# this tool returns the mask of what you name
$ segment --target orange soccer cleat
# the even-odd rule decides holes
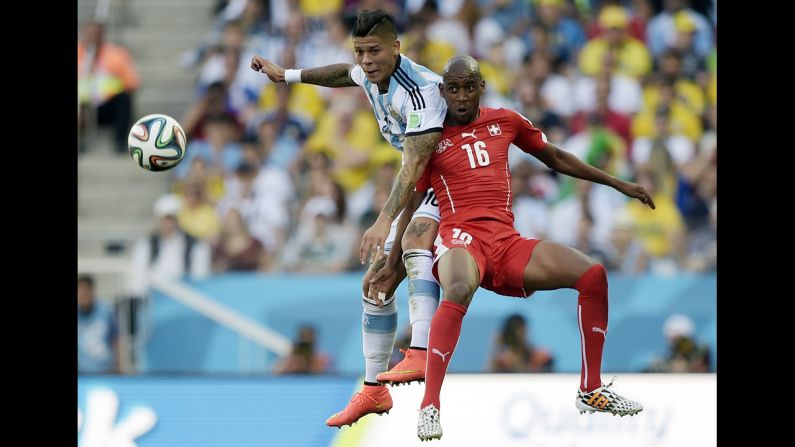
[[[355,393],[347,406],[340,412],[336,413],[326,420],[327,426],[340,428],[344,425],[351,425],[358,421],[361,417],[371,413],[379,414],[388,413],[393,406],[393,402],[390,394],[386,386],[364,385],[362,391]]]
[[[378,374],[376,378],[379,382],[391,385],[407,384],[413,381],[420,383],[425,382],[425,371],[427,355],[427,351],[415,349],[407,349],[409,350],[399,349],[405,355],[404,359],[394,366],[391,370]]]

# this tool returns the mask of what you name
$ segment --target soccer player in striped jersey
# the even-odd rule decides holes
[[[443,435],[440,420],[440,392],[443,380],[460,335],[463,318],[477,288],[482,287],[502,295],[526,298],[536,290],[575,289],[579,292],[577,311],[581,344],[581,379],[574,405],[581,412],[607,412],[617,415],[633,415],[642,410],[642,405],[621,396],[600,381],[602,354],[608,328],[608,286],[605,268],[577,250],[560,244],[521,237],[514,227],[511,199],[508,153],[511,142],[555,171],[578,178],[607,185],[654,208],[652,198],[643,187],[611,176],[549,143],[545,135],[521,114],[507,109],[481,108],[478,102],[486,89],[477,62],[469,56],[456,56],[445,68],[441,90],[448,107],[442,138],[436,150],[426,156],[425,176],[416,187],[419,192],[428,182],[436,189],[442,217],[433,271],[444,291],[442,303],[433,318],[429,337],[425,392],[419,415],[417,433],[421,440],[439,439]]]
[[[388,412],[394,404],[384,383],[397,384],[424,380],[427,340],[430,322],[439,302],[439,287],[432,275],[432,246],[437,233],[439,218],[438,206],[431,189],[424,197],[414,197],[410,210],[397,219],[407,201],[400,202],[412,191],[393,192],[387,202],[387,212],[382,212],[371,233],[384,233],[379,240],[377,254],[364,277],[362,288],[363,313],[362,317],[363,351],[365,358],[365,379],[362,391],[355,394],[346,408],[328,419],[327,425],[337,427],[353,424],[366,414]],[[251,63],[252,69],[266,74],[272,82],[307,83],[328,87],[363,87],[370,102],[383,137],[397,149],[403,151],[403,165],[397,179],[418,175],[423,171],[416,163],[419,154],[435,148],[438,142],[446,109],[438,87],[440,76],[400,54],[400,45],[393,19],[382,10],[366,10],[360,12],[352,32],[356,64],[338,64],[314,68],[287,70],[259,56],[253,56]],[[409,280],[409,306],[412,340],[403,360],[387,371],[397,332],[397,306],[394,300],[394,291],[407,273]],[[391,284],[383,294],[375,294],[370,286],[371,278],[381,270],[380,280]],[[404,181],[397,180],[395,186],[402,185]]]

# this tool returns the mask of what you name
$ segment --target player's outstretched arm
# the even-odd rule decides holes
[[[261,72],[267,75],[272,82],[287,82],[292,83],[299,82],[334,88],[339,87],[352,87],[358,85],[350,78],[350,70],[355,66],[352,64],[336,64],[320,67],[297,70],[290,70],[290,74],[282,67],[260,56],[255,55],[251,61],[251,68],[255,71]],[[290,76],[295,76],[291,80]]]
[[[394,220],[407,203],[415,188],[416,183],[424,171],[427,164],[441,137],[441,132],[437,131],[419,135],[407,136],[404,141],[404,163],[397,175],[390,194],[375,223],[364,233],[360,250],[360,259],[363,263],[370,258],[371,249],[375,249],[375,256],[382,250],[391,225]]]
[[[546,143],[545,149],[531,154],[544,163],[550,168],[560,173],[581,179],[610,186],[628,196],[639,200],[654,209],[656,208],[651,196],[642,186],[616,178],[597,168],[585,163],[575,156],[568,152],[561,149],[550,143]]]

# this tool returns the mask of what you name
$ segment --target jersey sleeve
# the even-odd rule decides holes
[[[420,88],[411,90],[404,105],[404,115],[406,119],[406,136],[419,135],[436,131],[441,132],[447,109],[446,104],[440,93],[437,83],[430,83]]]
[[[527,153],[537,152],[543,150],[548,141],[546,135],[539,129],[534,127],[531,121],[519,113],[511,110],[505,109],[510,118],[510,120],[516,130],[516,135],[514,138],[513,143],[523,151]]]
[[[365,78],[365,74],[361,66],[357,64],[351,69],[350,74],[351,79],[359,86],[363,86]]]

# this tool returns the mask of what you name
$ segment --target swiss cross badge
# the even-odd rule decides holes
[[[495,123],[487,127],[489,132],[491,136],[501,135],[501,130],[499,124]]]

